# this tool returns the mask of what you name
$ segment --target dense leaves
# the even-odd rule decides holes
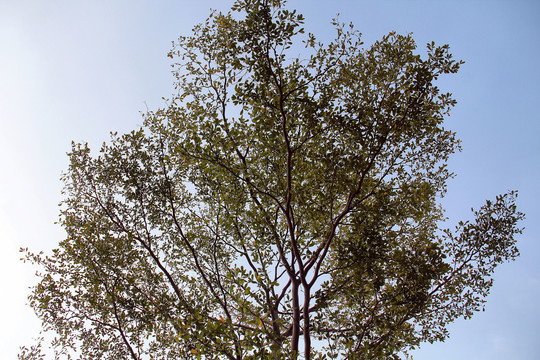
[[[513,240],[523,215],[516,210],[513,192],[498,197],[474,213],[474,219],[448,231],[439,228],[444,216],[438,202],[444,194],[446,181],[452,176],[444,163],[460,146],[455,134],[442,126],[455,101],[434,84],[440,75],[457,72],[461,63],[452,59],[448,46],[427,45],[427,56],[421,57],[411,36],[391,33],[365,49],[356,30],[336,22],[337,38],[325,46],[303,31],[303,16],[286,9],[282,1],[238,0],[230,14],[213,13],[205,23],[194,28],[192,36],[179,38],[172,50],[178,93],[165,108],[146,115],[143,127],[126,135],[116,135],[94,156],[86,144],[73,144],[60,220],[68,236],[50,256],[27,254],[28,258],[43,267],[41,279],[29,299],[45,327],[56,335],[52,345],[59,357],[87,359],[287,359],[379,359],[397,358],[402,352],[425,341],[445,340],[447,323],[480,310],[491,285],[494,267],[519,255]],[[37,346],[20,353],[22,359],[37,358],[41,349]]]

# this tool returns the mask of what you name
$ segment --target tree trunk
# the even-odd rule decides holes
[[[292,331],[292,353],[293,359],[297,359],[299,352],[299,347],[300,325],[300,317],[299,294],[299,281],[296,279],[292,279],[293,316]]]

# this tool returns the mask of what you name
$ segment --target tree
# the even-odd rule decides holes
[[[515,209],[515,192],[503,194],[474,212],[474,220],[462,222],[453,230],[440,228],[444,215],[439,203],[451,174],[445,162],[460,146],[454,132],[444,129],[443,122],[455,101],[434,84],[441,74],[456,74],[462,62],[453,60],[448,46],[427,45],[427,56],[418,56],[412,36],[391,33],[364,50],[358,32],[335,21],[338,36],[328,45],[320,44],[312,34],[303,35],[303,16],[285,8],[281,0],[238,0],[229,14],[214,13],[189,36],[180,38],[169,55],[178,62],[174,64],[178,93],[165,108],[146,114],[143,127],[125,135],[114,134],[95,157],[86,144],[73,144],[65,185],[60,221],[68,235],[49,256],[27,253],[27,258],[42,267],[41,279],[30,296],[30,303],[47,328],[57,334],[52,344],[59,357],[89,359],[398,359],[401,353],[426,341],[442,341],[448,336],[446,324],[480,310],[491,285],[494,267],[519,255],[514,238],[523,215]],[[20,358],[38,358],[41,345],[22,351]],[[299,49],[297,38],[304,38],[304,49]],[[291,55],[302,51],[304,59]]]

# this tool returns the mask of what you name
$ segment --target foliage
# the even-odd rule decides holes
[[[426,57],[419,56],[412,36],[392,33],[364,49],[357,32],[335,21],[337,38],[327,46],[318,42],[312,34],[303,35],[303,16],[286,9],[281,1],[239,0],[229,14],[213,13],[205,23],[194,28],[193,36],[181,37],[172,49],[178,93],[166,108],[146,114],[144,127],[123,136],[114,135],[95,157],[85,144],[74,144],[67,173],[60,221],[68,236],[50,256],[27,254],[28,259],[42,266],[41,280],[29,298],[46,329],[56,333],[54,345],[65,358],[97,359],[281,359],[302,357],[306,359],[397,359],[400,353],[425,341],[445,340],[447,324],[460,317],[468,317],[481,308],[491,285],[494,267],[519,255],[513,240],[523,215],[516,210],[514,191],[498,197],[475,212],[473,221],[460,223],[455,230],[438,229],[444,215],[438,202],[444,194],[446,181],[453,175],[445,168],[448,157],[460,148],[454,134],[442,125],[455,101],[434,84],[441,74],[456,73],[462,62],[453,60],[448,47],[428,44]],[[304,38],[304,49],[299,48],[297,38]],[[19,358],[34,358],[23,352]],[[306,58],[292,56],[301,51]]]

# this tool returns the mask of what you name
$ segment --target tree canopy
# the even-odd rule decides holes
[[[162,109],[146,113],[143,126],[125,135],[116,134],[94,155],[86,144],[73,144],[68,171],[63,175],[65,200],[61,204],[60,222],[68,235],[49,256],[27,252],[26,257],[41,266],[40,282],[34,287],[29,302],[54,337],[52,347],[60,358],[108,359],[396,359],[423,342],[445,340],[447,324],[481,309],[491,286],[494,267],[518,256],[515,240],[523,214],[516,210],[514,191],[487,202],[453,230],[440,227],[445,219],[440,202],[452,173],[446,168],[447,159],[461,147],[454,133],[443,126],[455,101],[435,85],[440,75],[456,73],[462,63],[453,59],[447,46],[429,45],[421,56],[411,35],[390,34],[365,48],[356,29],[334,21],[337,37],[328,44],[319,43],[313,34],[304,34],[302,16],[279,0],[238,0],[229,13],[215,12],[189,36],[180,37],[168,55],[174,60],[177,93]],[[20,359],[39,358],[40,345],[21,350]]]

